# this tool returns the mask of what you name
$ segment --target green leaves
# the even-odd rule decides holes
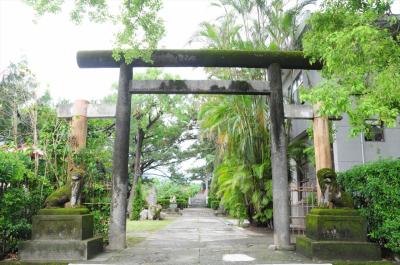
[[[272,186],[266,185],[271,179],[271,168],[269,156],[269,135],[265,100],[261,97],[237,96],[233,97],[214,97],[202,105],[199,114],[199,121],[202,134],[217,145],[217,153],[212,188],[221,200],[225,208],[233,215],[239,218],[248,218],[254,222],[265,224],[271,220],[272,214]]]
[[[378,25],[377,21],[381,19],[390,1],[328,1],[322,11],[313,14],[309,20],[310,29],[305,35],[303,42],[305,54],[314,60],[322,60],[324,65],[322,72],[325,81],[310,91],[303,90],[302,98],[314,104],[321,103],[320,114],[337,116],[344,112],[349,115],[353,135],[365,131],[365,119],[377,118],[382,121],[388,126],[394,126],[400,109],[400,87],[396,84],[400,81],[398,70],[400,66],[400,47],[390,31]]]
[[[22,156],[21,154],[15,151],[13,152],[0,149],[0,183],[4,183],[4,185],[18,186],[28,172],[28,170],[25,164],[21,158]]]
[[[162,0],[120,0],[118,6],[117,1],[108,2],[105,0],[75,0],[72,8],[69,13],[72,22],[79,24],[86,18],[95,23],[102,23],[107,22],[115,24],[118,30],[115,34],[113,56],[116,61],[119,61],[123,58],[128,65],[135,59],[140,58],[147,62],[151,61],[151,55],[153,50],[157,48],[158,43],[165,31],[162,19],[157,16],[162,6]],[[59,13],[66,7],[69,1],[61,0],[25,0],[26,3],[32,6],[39,16],[49,13]],[[113,11],[118,9],[118,13]]]
[[[121,58],[121,54],[123,54],[126,63],[129,64],[135,59],[140,58],[147,62],[151,61],[151,55],[153,50],[157,48],[158,42],[162,37],[165,31],[162,19],[157,16],[158,11],[162,8],[162,0],[125,0],[120,10],[120,14],[117,16],[117,20],[122,24],[122,29],[115,35],[116,39],[113,54],[114,59],[118,62]]]

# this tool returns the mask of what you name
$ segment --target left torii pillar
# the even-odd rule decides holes
[[[109,235],[109,249],[116,250],[120,250],[126,248],[126,218],[127,204],[128,182],[128,167],[129,145],[130,118],[131,112],[131,96],[129,92],[129,82],[132,78],[132,69],[133,68],[124,63],[120,63],[120,68],[117,102],[115,117],[116,117],[116,126],[113,159],[113,167],[112,176],[113,174],[112,193],[111,216]]]

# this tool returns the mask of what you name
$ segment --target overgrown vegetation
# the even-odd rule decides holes
[[[361,214],[367,219],[368,223],[369,237],[375,241],[396,253],[400,253],[400,198],[399,194],[400,186],[400,160],[382,160],[373,163],[357,166],[345,172],[338,174],[338,181],[353,198],[355,207],[360,210]]]

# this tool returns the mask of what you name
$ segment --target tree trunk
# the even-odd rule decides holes
[[[128,167],[129,145],[129,137],[131,110],[131,96],[129,93],[129,82],[132,78],[132,68],[124,63],[121,63],[120,68],[119,82],[116,112],[116,131],[115,136],[113,157],[112,194],[111,215],[109,233],[109,249],[114,250],[120,250],[126,248],[126,217],[127,203],[128,181]]]
[[[134,176],[132,184],[128,201],[128,210],[129,218],[131,218],[132,214],[133,201],[135,194],[135,189],[138,182],[138,180],[142,173],[141,170],[141,161],[143,142],[145,134],[142,128],[139,128],[137,134],[136,138],[137,140],[135,156],[134,167]]]

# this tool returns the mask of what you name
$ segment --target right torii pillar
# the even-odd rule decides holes
[[[318,105],[314,107],[314,111],[313,130],[313,134],[315,154],[315,159],[316,173],[321,169],[326,168],[332,168],[332,161],[330,140],[329,125],[329,121],[327,117],[324,117],[318,114]],[[322,195],[320,187],[318,181],[318,177],[316,180],[317,189],[317,193],[318,203],[321,202]]]

